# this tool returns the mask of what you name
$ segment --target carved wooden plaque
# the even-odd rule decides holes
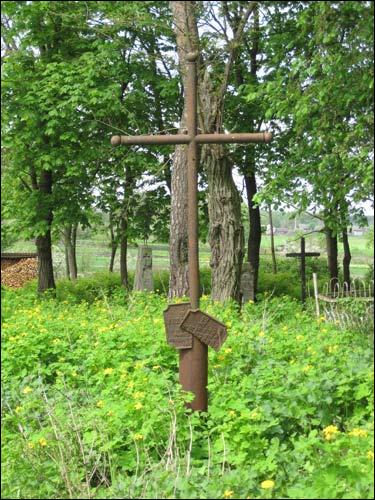
[[[167,309],[163,312],[166,331],[167,341],[168,343],[177,349],[182,349],[191,348],[193,339],[191,334],[181,329],[180,325],[183,319],[190,308],[190,303],[184,303],[180,304],[173,304],[169,305]]]
[[[224,342],[227,336],[227,330],[225,325],[207,314],[199,310],[189,310],[186,314],[181,324],[181,328],[197,337],[203,343],[214,348],[215,350],[219,350],[221,346]]]

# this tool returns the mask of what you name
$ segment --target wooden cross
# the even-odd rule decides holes
[[[200,294],[199,277],[198,232],[198,144],[251,143],[269,143],[273,137],[270,132],[225,134],[197,134],[197,76],[196,63],[198,56],[198,52],[189,52],[186,57],[188,62],[186,93],[186,118],[187,134],[163,135],[115,136],[110,139],[113,146],[124,145],[141,145],[184,144],[188,146],[187,158],[188,168],[187,178],[188,182],[188,271],[190,304],[184,304],[186,316],[181,319],[171,318],[176,336],[182,339],[178,347],[180,351],[179,379],[183,389],[191,392],[196,396],[189,406],[193,411],[207,411],[207,398],[208,344],[218,349],[226,336],[226,327],[199,310],[199,298]]]
[[[305,252],[305,238],[301,236],[300,252],[288,253],[287,252],[286,257],[293,257],[301,259],[300,265],[301,275],[301,299],[304,304],[306,301],[306,264],[305,257],[317,257],[321,254],[317,252]]]

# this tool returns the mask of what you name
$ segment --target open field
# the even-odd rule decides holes
[[[108,269],[110,255],[109,242],[103,239],[103,235],[99,234],[89,239],[79,239],[77,243],[77,257],[79,275],[85,275]],[[362,277],[368,271],[368,267],[373,261],[373,249],[368,247],[366,237],[362,236],[349,236],[352,255],[351,269],[353,277]],[[150,243],[153,248],[153,266],[155,271],[169,269],[169,252],[167,244]],[[277,257],[281,259],[287,252],[298,250],[300,242],[293,236],[275,235],[275,242]],[[53,249],[54,264],[57,276],[63,276],[65,267],[63,246],[59,244],[54,244]],[[324,240],[316,235],[306,236],[306,251],[321,251],[322,258],[326,256]],[[20,241],[5,251],[22,252],[31,252],[36,250],[33,242],[24,242]],[[137,246],[131,245],[128,250],[128,265],[130,271],[135,270],[137,257]],[[208,244],[200,244],[200,263],[204,266],[209,266],[210,252]],[[270,236],[262,235],[261,255],[270,255]],[[119,272],[119,257],[117,253],[114,270]],[[342,249],[340,244],[339,249],[339,259],[342,260]]]

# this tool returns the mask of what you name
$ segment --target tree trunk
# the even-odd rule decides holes
[[[77,224],[70,224],[64,228],[64,238],[65,252],[67,264],[67,271],[69,279],[76,280],[77,278],[77,273],[76,250],[76,242]]]
[[[259,206],[254,206],[253,199],[257,191],[255,174],[254,169],[250,167],[248,174],[244,176],[248,202],[249,220],[250,224],[248,240],[248,260],[250,264],[250,268],[254,277],[254,300],[257,292],[259,269],[261,236],[261,219]]]
[[[273,274],[277,274],[277,267],[275,250],[274,239],[274,232],[272,214],[272,209],[270,204],[268,207],[269,216],[269,220],[271,235],[271,246],[272,264]]]
[[[326,236],[327,258],[328,262],[328,266],[330,278],[330,288],[333,293],[338,282],[338,252],[337,239],[337,235],[334,235],[332,230],[326,228],[325,232]]]
[[[70,274],[69,263],[67,247],[65,243],[65,236],[64,239],[64,248],[65,260],[66,272],[66,276],[70,281]]]
[[[125,289],[129,289],[128,277],[127,262],[127,219],[126,215],[122,215],[120,223],[120,276],[121,284]]]
[[[47,224],[47,229],[44,234],[37,237],[36,239],[36,243],[38,259],[38,292],[42,293],[49,289],[55,289],[56,287],[54,279],[52,255],[51,228],[53,217],[52,209],[49,206],[49,198],[52,193],[52,172],[43,170],[40,175],[39,190],[44,195],[39,212],[44,215],[43,219]]]
[[[188,277],[188,245],[187,222],[187,146],[178,145],[175,150],[171,175],[171,215],[169,248],[170,252],[170,265],[169,298],[188,295],[189,290]],[[182,79],[183,87],[186,88],[186,53],[197,47],[198,37],[193,2],[171,1],[170,6],[173,17],[178,51],[180,72]],[[179,133],[186,131],[186,105],[184,104]]]
[[[343,247],[344,251],[343,262],[343,273],[344,283],[346,283],[347,289],[350,290],[350,269],[351,255],[349,242],[347,228],[345,228],[342,232]]]
[[[211,253],[210,265],[212,270],[212,284],[211,295],[212,299],[222,302],[229,299],[240,300],[240,280],[244,248],[244,233],[241,221],[241,199],[232,177],[231,166],[221,145],[212,145],[207,150],[205,166],[208,176],[209,195],[208,200],[209,220],[210,218],[209,238]]]
[[[188,246],[187,223],[187,167],[186,146],[177,146],[174,154],[171,181],[171,214],[169,252],[170,250],[170,269],[169,292],[169,297],[180,297],[188,294],[189,290],[188,277]]]
[[[76,254],[76,247],[77,235],[78,223],[74,223],[72,226],[71,239],[71,251],[70,270],[71,276],[73,280],[77,279],[78,272]]]
[[[109,227],[110,231],[111,245],[111,254],[109,268],[109,272],[113,272],[114,266],[115,257],[118,245],[117,240],[116,242],[115,232],[113,226],[113,221],[110,215]]]

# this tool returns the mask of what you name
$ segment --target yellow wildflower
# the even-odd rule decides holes
[[[336,352],[339,346],[338,345],[334,345],[332,346],[328,346],[328,352],[331,353]]]
[[[159,365],[154,365],[152,368],[152,370],[156,371],[157,370],[161,368],[161,366]]]
[[[347,434],[350,436],[357,437],[365,437],[368,435],[368,431],[363,429],[357,428],[355,428]]]
[[[52,342],[53,344],[57,344],[61,342],[62,341],[58,338],[54,339]]]
[[[46,439],[42,438],[40,439],[39,440],[39,444],[41,447],[45,447],[47,446],[47,442]]]
[[[260,414],[257,410],[253,410],[250,414],[250,418],[253,420],[258,420],[260,418]]]
[[[285,332],[289,329],[287,328],[289,327],[285,326],[281,329]]]
[[[232,324],[229,320],[227,323],[226,321],[226,325],[229,329],[232,325]]]
[[[340,431],[339,431],[337,427],[333,425],[330,425],[325,428],[322,430],[325,439],[328,440],[333,440]]]
[[[143,438],[145,437],[141,434],[138,433],[134,434],[133,438],[137,441],[145,439]]]
[[[29,449],[33,449],[34,448],[34,444],[32,442],[28,442],[27,445]]]
[[[137,402],[134,406],[136,410],[139,410],[143,408],[143,404],[139,402]]]
[[[296,338],[297,341],[300,341],[304,339],[304,336],[302,335],[297,335]]]
[[[230,416],[235,416],[236,414],[236,412],[232,410],[230,410],[229,413]]]
[[[265,336],[265,332],[264,331],[260,331],[258,335],[260,336],[258,337],[264,337]]]
[[[321,333],[326,333],[329,331],[325,328],[324,327],[321,331],[323,332]]]
[[[226,498],[232,498],[234,493],[232,490],[225,490],[223,494],[223,497]]]
[[[303,368],[303,372],[305,372],[305,373],[311,370],[312,369],[312,365],[309,364],[307,365]]]
[[[113,373],[114,369],[112,368],[106,368],[106,370],[105,368],[103,372],[104,374],[105,375],[109,375]]]
[[[145,393],[144,392],[140,392],[138,391],[134,393],[133,396],[136,399],[142,399],[145,395]]]
[[[99,400],[96,404],[97,407],[102,408],[104,406],[104,402],[103,400]]]
[[[27,394],[32,392],[34,390],[28,386],[27,386],[23,389],[22,393],[23,391],[23,394]]]
[[[232,349],[230,348],[226,348],[225,350],[224,348],[224,353],[227,354],[231,353],[232,351]]]
[[[374,452],[371,450],[370,449],[367,453],[367,458],[370,460],[374,461]]]
[[[262,482],[260,486],[261,486],[262,489],[270,489],[274,488],[275,484],[276,483],[272,480],[266,480]]]

